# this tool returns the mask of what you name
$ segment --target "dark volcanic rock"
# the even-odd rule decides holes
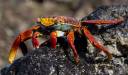
[[[80,40],[82,42],[78,42],[79,40],[80,39],[76,39],[78,40],[77,43],[82,45],[82,47],[78,47],[78,51],[80,58],[80,63],[76,65],[70,60],[73,60],[73,58],[71,50],[67,50],[69,54],[66,57],[65,51],[60,48],[56,49],[52,49],[48,47],[40,48],[27,54],[27,55],[17,60],[12,64],[10,66],[3,69],[2,69],[0,74],[3,75],[128,75],[128,18],[127,20],[128,12],[128,6],[122,6],[113,6],[109,7],[107,6],[103,6],[99,8],[88,16],[83,18],[82,20],[93,19],[114,19],[119,17],[123,17],[124,18],[124,22],[121,23],[116,25],[86,25],[98,41],[104,44],[104,46],[108,48],[109,50],[113,55],[113,59],[110,61],[105,61],[105,56],[103,53],[99,54],[98,49],[94,48],[89,42],[86,42],[85,44],[87,43],[87,47],[83,45],[82,40]]]
[[[18,60],[17,60],[8,68],[2,69],[7,72],[2,72],[2,75],[72,75],[76,74],[79,75],[83,75],[87,74],[89,75],[95,73],[95,69],[94,65],[89,65],[85,62],[82,62],[78,65],[76,65],[71,62],[67,59],[66,58],[65,54],[64,54],[63,50],[53,49],[47,48],[49,47],[44,47],[32,52],[24,57]]]

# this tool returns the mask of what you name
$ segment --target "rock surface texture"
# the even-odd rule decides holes
[[[91,32],[100,43],[104,44],[104,45],[113,55],[113,56],[112,60],[108,61],[106,61],[106,56],[103,52],[99,52],[99,50],[93,47],[90,43],[90,42],[83,38],[82,39],[78,39],[78,38],[75,40],[76,42],[78,53],[80,57],[80,63],[77,64],[77,65],[72,62],[73,58],[72,53],[70,49],[66,50],[64,50],[60,48],[56,49],[52,49],[48,47],[46,47],[40,48],[29,53],[25,56],[17,60],[12,64],[9,66],[4,68],[0,71],[0,75],[128,75],[128,18],[127,20],[128,14],[128,6],[124,6],[119,5],[121,6],[104,6],[100,7],[95,11],[86,17],[85,17],[81,20],[94,19],[114,19],[119,17],[123,17],[125,21],[120,24],[114,25],[87,25],[89,29]]]

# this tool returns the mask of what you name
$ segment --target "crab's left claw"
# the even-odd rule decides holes
[[[33,26],[33,27],[19,34],[16,38],[12,45],[9,55],[8,59],[10,64],[11,63],[14,61],[16,54],[18,48],[21,47],[22,52],[26,52],[24,53],[25,55],[27,51],[23,51],[26,50],[26,47],[24,43],[23,42],[31,38],[32,38],[32,34],[33,30],[38,30],[36,29],[40,28],[40,26]],[[24,47],[25,49],[23,49]]]
[[[34,48],[38,48],[39,46],[39,42],[37,38],[38,37],[42,34],[39,32],[34,32],[32,36],[32,43]]]

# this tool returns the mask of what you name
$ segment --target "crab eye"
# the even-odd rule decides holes
[[[54,24],[55,22],[53,18],[40,18],[40,21],[42,25],[46,26],[50,26]]]

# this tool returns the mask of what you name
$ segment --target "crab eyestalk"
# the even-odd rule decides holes
[[[31,28],[19,34],[16,38],[12,45],[9,55],[8,59],[9,63],[13,63],[14,60],[16,56],[17,50],[19,47],[23,47],[21,48],[22,52],[26,52],[28,51],[23,51],[27,49],[23,49],[25,45],[21,46],[19,45],[22,43],[27,40],[32,38],[32,34],[33,30],[37,30],[41,27],[37,25],[35,26],[34,26]]]

